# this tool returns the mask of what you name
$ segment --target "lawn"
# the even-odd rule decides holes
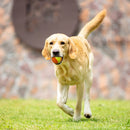
[[[130,101],[124,101],[98,100],[92,100],[91,102],[91,106],[93,115],[91,119],[86,119],[83,115],[83,110],[82,113],[82,117],[81,121],[77,122],[74,122],[72,118],[62,112],[56,105],[56,101],[52,100],[22,100],[9,100],[1,99],[0,102],[0,130],[6,130],[4,129],[11,130],[62,130],[77,130],[98,129],[108,129],[112,130],[114,128],[119,130],[120,129],[130,129]],[[74,108],[75,105],[75,101],[67,101],[69,105]]]

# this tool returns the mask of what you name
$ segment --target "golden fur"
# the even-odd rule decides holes
[[[83,95],[84,87],[85,85],[86,89],[86,94],[87,96],[85,100],[85,104],[84,113],[85,117],[91,117],[91,112],[89,104],[89,90],[91,86],[92,82],[93,75],[92,73],[93,59],[93,54],[91,50],[91,48],[87,40],[86,39],[89,34],[100,25],[106,14],[106,10],[102,10],[97,16],[84,26],[84,27],[77,36],[69,37],[67,35],[61,34],[54,34],[52,35],[48,38],[46,40],[44,49],[42,51],[42,55],[48,60],[50,60],[53,55],[53,50],[58,50],[59,52],[59,56],[63,56],[63,62],[59,65],[55,65],[55,70],[56,76],[58,80],[57,102],[57,105],[65,112],[71,116],[73,116],[75,121],[76,120],[80,120],[81,104]],[[69,107],[66,104],[68,93],[68,86],[70,85],[76,85],[77,87],[77,103],[76,107],[75,112]]]
[[[91,52],[90,46],[89,46],[88,42],[81,37],[70,37],[70,41],[73,42],[74,46],[75,46],[75,50],[71,50],[72,47],[70,47],[69,53],[69,57],[67,54],[66,57],[64,59],[63,63],[61,65],[55,66],[56,74],[57,77],[59,82],[62,84],[72,85],[79,84],[81,81],[82,83],[85,77],[86,79],[86,71],[88,71],[89,61],[89,55]],[[69,44],[71,44],[70,42]]]

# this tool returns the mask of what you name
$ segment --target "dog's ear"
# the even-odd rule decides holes
[[[48,49],[48,41],[46,39],[45,44],[45,45],[42,51],[42,55],[44,56],[46,60],[50,60],[51,58],[51,56]]]
[[[78,50],[74,42],[70,37],[69,39],[69,57],[72,59],[76,59],[78,51]]]

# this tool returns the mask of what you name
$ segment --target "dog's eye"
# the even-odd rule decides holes
[[[65,43],[66,42],[61,42],[61,45],[64,45]]]
[[[50,45],[53,45],[53,42],[50,42]]]

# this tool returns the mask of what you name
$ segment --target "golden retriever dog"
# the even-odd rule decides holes
[[[91,49],[90,45],[86,39],[91,32],[98,27],[103,20],[106,14],[106,10],[104,9],[95,16],[91,21],[87,23],[79,33],[77,36],[68,37],[67,35],[59,33],[51,35],[51,36],[46,39],[44,49],[43,47],[42,54],[46,60],[50,60],[53,57],[62,57],[63,59],[62,63],[58,64],[54,64],[55,71],[57,79],[58,79],[57,90],[57,105],[67,114],[73,117],[74,121],[77,121],[81,119],[81,109],[83,96],[84,90],[86,94],[84,105],[84,116],[89,119],[92,115],[90,107],[90,90],[92,83],[93,77],[93,73],[92,73],[94,57]],[[67,105],[66,104],[68,96],[69,85],[76,85],[77,99],[75,110],[74,110]]]

